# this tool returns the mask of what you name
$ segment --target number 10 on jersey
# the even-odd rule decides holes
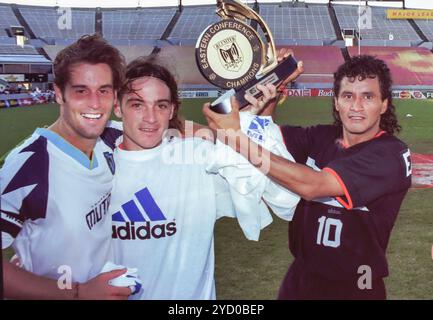
[[[343,224],[340,220],[332,218],[328,218],[325,216],[321,216],[318,220],[319,225],[316,242],[319,245],[324,245],[324,246],[336,248],[340,246],[340,240],[341,232]],[[334,237],[331,238],[331,226],[334,231]]]

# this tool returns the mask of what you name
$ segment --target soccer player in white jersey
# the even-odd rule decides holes
[[[125,270],[114,271],[98,275],[106,261],[110,258],[110,234],[111,220],[108,213],[114,168],[112,154],[116,132],[108,130],[104,136],[100,137],[109,118],[123,79],[124,71],[124,60],[119,51],[97,35],[83,37],[60,52],[54,62],[56,100],[60,105],[60,115],[56,122],[46,129],[40,127],[28,139],[9,154],[0,172],[2,231],[3,247],[12,246],[20,258],[23,268],[19,268],[9,262],[3,262],[4,274],[5,297],[13,299],[126,299],[130,293],[130,288],[110,286],[107,281],[122,274]]]
[[[119,93],[119,103],[115,108],[115,114],[123,119],[123,142],[115,151],[116,172],[110,207],[113,223],[113,243],[116,263],[136,267],[143,284],[141,292],[133,297],[139,299],[215,299],[214,264],[214,241],[213,234],[215,221],[222,216],[234,216],[234,210],[227,183],[217,174],[207,174],[205,170],[207,163],[188,162],[186,152],[199,149],[205,153],[213,151],[214,144],[198,138],[180,139],[163,134],[168,128],[182,130],[178,117],[179,102],[176,81],[165,68],[138,58],[127,66],[126,85]],[[186,157],[177,162],[170,154],[178,151]]]

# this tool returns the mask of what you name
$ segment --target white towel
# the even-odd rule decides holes
[[[214,173],[219,173],[229,182],[231,196],[237,215],[238,222],[248,240],[259,240],[260,230],[272,223],[272,217],[267,208],[267,204],[276,215],[285,220],[291,220],[295,209],[300,199],[298,195],[280,186],[272,181],[259,170],[250,164],[248,160],[229,147],[217,140],[216,145],[216,156],[213,162],[208,165],[206,171]],[[248,112],[240,112],[240,122],[242,131],[254,141],[266,149],[289,160],[294,161],[293,157],[286,149],[280,129],[269,116],[259,116],[253,115]]]
[[[109,261],[103,266],[103,267],[100,273],[111,272],[109,271],[124,269],[126,268],[128,270],[123,274],[113,279],[109,280],[109,284],[113,286],[122,287],[129,287],[131,291],[131,295],[138,293],[141,289],[142,283],[138,275],[138,268],[128,268],[124,266],[115,264]]]

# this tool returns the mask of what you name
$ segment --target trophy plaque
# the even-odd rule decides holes
[[[257,98],[263,94],[256,88],[257,83],[264,85],[271,83],[277,86],[297,69],[297,61],[291,55],[278,64],[277,60],[275,45],[270,29],[261,17],[251,8],[236,0],[217,0],[217,8],[216,13],[220,16],[221,20],[207,27],[200,36],[196,44],[196,61],[202,75],[211,83],[218,87],[229,90],[212,103],[210,109],[218,113],[230,113],[231,109],[230,97],[235,95],[241,109],[249,104],[243,97],[247,93]],[[246,22],[250,20],[260,27],[262,35]]]

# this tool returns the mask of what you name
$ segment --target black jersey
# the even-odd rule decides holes
[[[347,148],[343,147],[340,141],[342,134],[341,129],[330,125],[321,125],[307,128],[285,126],[281,128],[288,149],[298,163],[303,163],[316,170],[328,170],[337,178],[346,193],[343,197],[317,199],[310,201],[302,199],[297,208],[293,220],[289,225],[289,247],[297,262],[302,264],[305,271],[333,280],[347,280],[357,278],[365,266],[370,267],[373,279],[387,276],[388,270],[385,253],[389,238],[403,199],[411,184],[411,170],[410,153],[407,146],[400,140],[389,134],[382,132],[372,139]]]

